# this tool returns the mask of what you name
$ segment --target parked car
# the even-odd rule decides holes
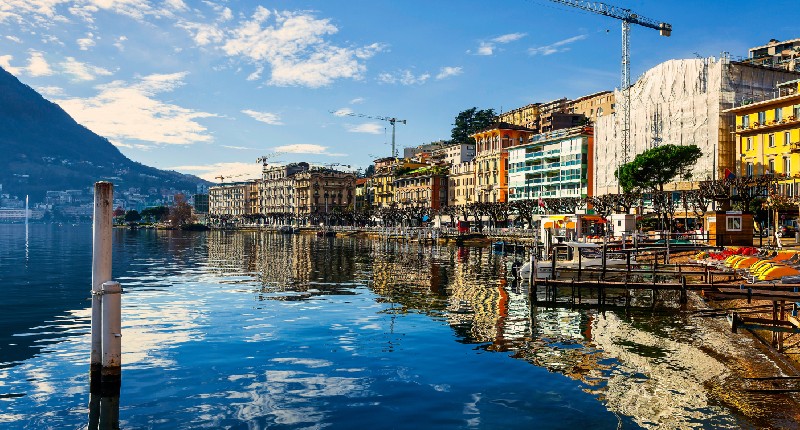
[[[797,229],[796,225],[791,224],[787,224],[779,227],[779,232],[781,237],[794,237],[798,230]]]

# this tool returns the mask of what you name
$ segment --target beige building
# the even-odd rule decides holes
[[[604,91],[578,98],[570,102],[570,106],[569,110],[573,113],[582,115],[594,123],[597,118],[613,114],[615,107],[615,99],[613,91]]]
[[[258,201],[258,183],[261,181],[247,181],[216,185],[209,188],[209,215],[213,217],[218,217],[233,220],[243,220],[246,215],[256,215],[259,208]]]
[[[341,211],[353,205],[355,194],[355,174],[326,168],[312,168],[294,175],[295,184],[296,216],[306,216],[314,214],[326,214],[336,211]]]
[[[397,159],[389,157],[374,160],[375,169],[375,173],[370,180],[368,186],[372,188],[374,199],[373,203],[376,208],[391,206],[395,202],[395,182],[397,170],[411,170],[426,166],[426,164],[412,161],[408,159]]]
[[[475,201],[475,180],[474,163],[471,161],[455,164],[450,167],[450,173],[448,179],[448,197],[447,206],[465,206]]]
[[[265,215],[290,214],[296,213],[295,185],[295,175],[309,169],[308,163],[302,162],[300,163],[293,163],[283,166],[265,167],[262,173],[262,181],[259,190],[260,213]]]

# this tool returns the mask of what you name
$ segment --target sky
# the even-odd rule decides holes
[[[258,177],[262,165],[255,160],[265,155],[271,165],[302,161],[347,170],[365,169],[374,159],[391,155],[392,127],[387,118],[395,118],[397,150],[449,138],[456,114],[472,107],[503,112],[534,103],[582,96],[620,86],[621,33],[620,21],[546,0],[475,1],[471,0],[329,0],[323,1],[141,0],[0,0],[0,66],[64,109],[80,123],[109,140],[130,158],[147,165],[192,174],[218,183],[217,176],[240,180]],[[733,58],[746,57],[748,48],[765,44],[772,38],[780,40],[800,38],[800,10],[793,1],[778,0],[761,9],[753,1],[651,1],[615,0],[611,5],[627,8],[648,19],[673,24],[672,37],[661,37],[656,30],[633,25],[631,33],[631,80],[658,64],[671,59],[709,57],[728,51]]]

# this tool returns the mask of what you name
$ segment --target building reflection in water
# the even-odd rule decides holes
[[[639,324],[611,313],[594,310],[556,309],[532,306],[527,286],[510,280],[508,274],[515,257],[494,254],[488,248],[472,247],[425,246],[360,238],[320,238],[307,234],[283,235],[261,232],[211,232],[209,236],[209,270],[231,283],[257,280],[256,300],[301,300],[325,294],[355,294],[357,288],[368,288],[377,295],[376,300],[387,305],[382,312],[425,314],[449,324],[459,342],[475,344],[488,351],[505,352],[516,358],[583,382],[585,391],[595,394],[612,411],[629,416],[644,427],[690,427],[693,420],[723,414],[706,396],[705,383],[725,373],[722,364],[689,342],[673,341],[655,331],[661,320]]]

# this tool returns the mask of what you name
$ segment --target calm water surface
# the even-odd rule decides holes
[[[527,288],[505,280],[514,257],[494,255],[486,249],[400,245],[360,238],[323,238],[255,232],[168,232],[115,230],[113,277],[123,284],[123,380],[118,410],[121,428],[285,428],[289,429],[420,428],[485,428],[587,429],[705,427],[730,429],[748,425],[707,397],[702,384],[725,373],[724,367],[687,342],[694,335],[677,314],[630,316],[586,310],[553,309],[531,306]],[[0,428],[81,428],[87,426],[91,248],[91,226],[31,225],[27,237],[22,225],[0,225],[0,284],[5,291],[0,306]]]

